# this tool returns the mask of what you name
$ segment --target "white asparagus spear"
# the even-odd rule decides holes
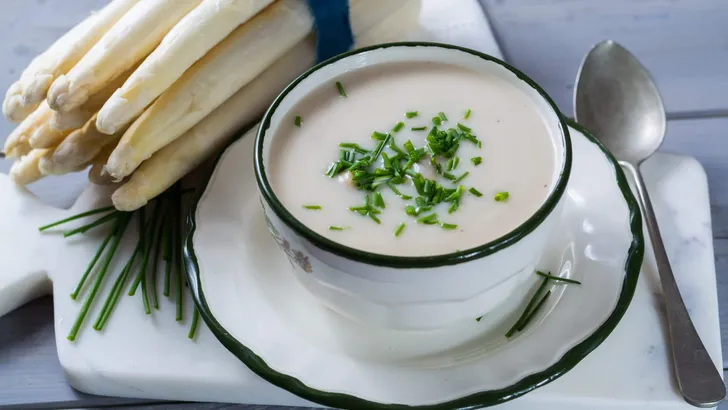
[[[69,133],[81,127],[94,115],[116,88],[123,83],[123,79],[108,84],[104,89],[89,98],[85,104],[77,109],[67,113],[61,113],[51,110],[46,101],[42,102],[35,111],[21,122],[6,140],[4,150],[7,156],[28,153],[15,149],[16,145],[23,143],[34,148],[47,148],[60,144]],[[64,126],[60,127],[55,123],[60,120]],[[132,72],[126,72],[127,77]]]
[[[84,31],[90,25],[95,18],[93,15],[88,17],[81,22],[55,41],[46,51],[35,57],[21,74],[20,79],[13,83],[7,91],[3,103],[3,113],[6,118],[13,122],[20,122],[38,108],[40,101],[33,103],[29,102],[30,96],[25,102],[23,96],[25,91],[30,83],[36,81],[35,77],[44,71],[42,68],[48,66],[48,61],[53,60],[55,55],[63,45],[73,41],[80,31]]]
[[[107,84],[98,92],[93,95],[81,106],[75,109],[66,112],[60,111],[52,111],[52,116],[50,122],[50,127],[55,130],[59,131],[77,129],[83,126],[93,115],[97,113],[113,93],[120,87],[121,87],[139,65],[137,64],[120,76]]]
[[[81,164],[70,168],[57,163],[53,159],[54,148],[47,148],[38,163],[38,167],[41,173],[46,176],[49,175],[63,175],[74,172],[80,171],[88,167],[89,163]]]
[[[30,152],[32,148],[27,140],[24,140],[19,143],[12,149],[4,153],[5,157],[11,159],[18,159]]]
[[[89,181],[97,185],[110,185],[118,183],[123,183],[126,181],[116,182],[105,170],[105,165],[115,145],[110,144],[105,147],[99,153],[91,162],[91,166],[88,173],[88,177]]]
[[[96,117],[94,116],[81,128],[70,133],[58,146],[55,150],[53,157],[54,162],[66,169],[74,169],[90,161],[95,157],[107,146],[113,143],[113,145],[110,149],[114,148],[125,130],[123,129],[118,133],[113,135],[109,135],[99,132],[96,127]]]
[[[4,155],[7,158],[13,158],[17,159],[22,158],[23,155],[27,155],[33,149],[27,141],[23,141],[14,148]]]
[[[12,84],[7,91],[2,105],[3,114],[8,121],[15,122],[20,122],[33,112],[37,108],[37,104],[22,104],[22,85],[19,81]]]
[[[313,20],[305,2],[298,0],[278,0],[245,24],[238,28],[191,67],[131,125],[110,157],[106,169],[117,180],[128,175],[155,152],[175,139],[198,122],[302,39],[312,30]]]
[[[39,180],[43,177],[39,167],[39,160],[48,153],[48,149],[34,149],[13,164],[10,170],[9,175],[16,184],[23,186]]]
[[[52,82],[57,76],[67,73],[96,43],[138,0],[113,0],[109,5],[88,17],[61,37],[43,53],[34,59],[22,74],[20,79],[10,87],[3,103],[3,113],[11,121],[19,121],[32,112],[45,97]]]
[[[146,58],[142,64],[100,110],[97,121],[97,129],[108,134],[113,134],[139,116],[149,104],[171,86],[192,65],[239,26],[249,20],[264,8],[271,4],[273,0],[204,0],[201,4],[184,17],[175,27],[170,30],[157,48]]]
[[[22,152],[24,149],[16,149],[23,144],[28,145],[31,135],[42,125],[47,123],[50,119],[52,115],[52,111],[44,101],[39,105],[37,109],[23,120],[12,132],[5,141],[4,150],[6,156],[18,158],[18,155],[24,155],[28,152]]]
[[[179,138],[155,153],[152,157],[141,164],[131,175],[128,182],[114,192],[112,199],[117,209],[131,211],[139,208],[171,186],[225,144],[233,134],[245,125],[249,125],[259,117],[270,102],[285,85],[315,62],[315,38],[308,38],[295,47],[247,85],[242,88],[219,107]]]
[[[50,120],[51,116],[49,116],[47,121],[43,122],[36,128],[34,130],[30,136],[29,141],[30,146],[35,149],[50,148],[56,146],[62,142],[73,130],[56,131],[50,125]]]
[[[69,111],[80,106],[87,101],[89,96],[99,91],[104,85],[118,76],[148,55],[161,41],[168,31],[190,11],[199,4],[202,0],[143,0],[133,6],[88,52],[66,75],[62,75],[55,79],[48,92],[48,103],[52,109],[60,111]]]
[[[113,179],[105,170],[105,164],[92,164],[88,172],[88,180],[92,183],[96,185],[111,185],[115,183]]]

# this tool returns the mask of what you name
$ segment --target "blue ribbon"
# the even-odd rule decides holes
[[[314,18],[314,24],[317,31],[317,63],[347,51],[353,47],[354,42],[349,15],[349,4],[348,0],[307,0],[308,5]]]

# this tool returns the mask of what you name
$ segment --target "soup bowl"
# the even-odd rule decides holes
[[[327,307],[348,318],[374,326],[408,330],[420,330],[442,328],[485,315],[503,305],[510,297],[523,296],[528,281],[541,257],[555,223],[560,217],[565,189],[569,179],[572,162],[571,140],[563,117],[547,93],[527,76],[499,59],[472,50],[450,45],[430,43],[390,43],[356,50],[334,57],[315,66],[300,76],[284,89],[266,112],[257,133],[255,145],[255,173],[269,230],[289,259],[296,278]],[[374,253],[340,244],[315,232],[297,219],[280,201],[269,180],[271,142],[276,138],[278,127],[291,126],[288,120],[297,103],[324,84],[331,84],[337,76],[382,64],[424,62],[444,63],[498,77],[527,95],[542,118],[555,148],[555,165],[549,193],[534,213],[528,216],[513,230],[493,240],[484,238],[483,243],[471,248],[439,255],[399,256]]]

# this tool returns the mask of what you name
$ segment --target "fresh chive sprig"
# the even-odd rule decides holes
[[[581,285],[581,282],[576,280],[557,276],[551,275],[550,273],[546,273],[541,271],[536,271],[536,274],[542,277],[547,278],[553,281],[558,282],[562,282],[572,284]]]
[[[568,284],[572,284],[581,285],[581,282],[566,278],[556,276],[540,271],[536,271],[535,273],[542,278],[541,282],[535,293],[532,296],[521,315],[512,327],[508,331],[505,336],[508,338],[512,337],[515,333],[523,331],[528,324],[543,306],[551,294],[551,290],[546,291],[548,284],[552,281],[560,282]]]
[[[134,212],[125,212],[117,211],[112,207],[103,207],[78,214],[40,227],[41,232],[66,223],[97,214],[105,214],[100,218],[86,225],[66,232],[81,233],[112,221],[111,226],[72,292],[70,296],[73,300],[79,300],[90,276],[95,278],[83,300],[78,314],[67,336],[68,341],[76,340],[95,301],[96,297],[105,285],[105,278],[114,274],[111,265],[133,215],[137,215],[140,223],[139,236],[133,252],[111,285],[92,328],[98,331],[103,330],[120,298],[121,294],[126,292],[130,277],[138,278],[144,267],[143,258],[147,258],[147,264],[152,264],[142,276],[137,286],[148,284],[149,288],[144,293],[151,296],[151,304],[156,310],[160,308],[157,293],[157,277],[160,273],[157,266],[160,256],[165,262],[165,284],[164,295],[168,296],[172,293],[170,284],[173,267],[177,266],[176,277],[177,320],[182,320],[182,302],[184,294],[181,284],[184,283],[181,273],[182,261],[182,251],[176,248],[181,247],[181,231],[171,228],[180,226],[181,216],[180,212],[164,217],[158,214],[156,221],[145,218],[146,207]],[[174,187],[154,200],[154,206],[157,210],[162,201],[173,207],[179,209],[178,204],[182,194],[189,191]],[[188,337],[194,339],[199,320],[199,312],[194,309]],[[150,301],[142,296],[146,311],[149,309]]]

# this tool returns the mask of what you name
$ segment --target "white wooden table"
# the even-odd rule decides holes
[[[571,98],[577,67],[590,45],[606,38],[614,39],[633,51],[653,74],[663,95],[670,119],[666,141],[662,149],[696,157],[706,169],[709,181],[724,352],[723,357],[727,359],[728,333],[728,23],[728,0],[618,0],[481,0],[487,11],[506,59],[543,85],[567,115],[573,114]],[[246,406],[164,403],[89,396],[72,390],[66,383],[56,355],[53,334],[52,303],[51,298],[42,298],[0,319],[0,409],[11,403],[23,404],[22,408],[68,408],[135,405],[139,408],[160,409],[203,408],[209,409],[236,408],[254,409],[262,406]],[[31,59],[90,10],[104,4],[107,0],[1,0],[0,6],[0,89],[4,91]],[[55,205],[68,206],[83,184],[83,178],[76,177],[71,192],[57,198],[58,179],[40,182],[32,189],[43,198],[54,198]],[[12,125],[0,119],[0,142],[10,131]],[[0,172],[7,172],[10,163],[0,161]],[[720,408],[728,410],[727,403]]]

